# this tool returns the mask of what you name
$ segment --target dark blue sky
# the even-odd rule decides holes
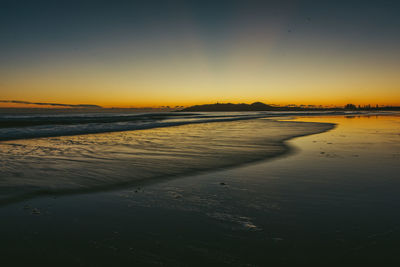
[[[393,47],[399,45],[400,34],[400,1],[210,1],[72,1],[20,1],[16,0],[8,1],[1,0],[0,12],[1,55],[14,52],[28,54],[41,47],[68,46],[78,46],[93,41],[105,41],[109,38],[120,38],[129,37],[146,39],[151,35],[175,35],[186,28],[188,23],[193,24],[210,44],[222,43],[232,29],[242,23],[246,23],[248,27],[260,27],[271,22],[274,18],[285,20],[287,30],[302,38],[328,39],[339,44],[350,45],[379,45],[383,47]]]

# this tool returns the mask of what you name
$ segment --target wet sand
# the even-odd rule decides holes
[[[284,141],[295,137],[319,133],[332,129],[334,125],[330,123],[315,123],[309,122],[279,121],[271,119],[251,119],[235,118],[237,121],[224,121],[189,124],[178,126],[119,132],[91,134],[5,141],[0,141],[0,206],[38,196],[54,194],[58,195],[112,190],[138,184],[149,183],[173,177],[187,176],[203,172],[207,172],[223,168],[236,167],[253,162],[275,157],[290,152]]]
[[[297,138],[288,142],[294,153],[244,166],[177,178],[113,191],[85,194],[40,197],[0,207],[1,226],[0,231],[0,256],[7,266],[39,265],[44,266],[269,266],[397,266],[400,262],[398,252],[400,237],[400,178],[400,117],[382,116],[346,118],[342,117],[300,118],[295,120],[334,123],[338,124],[337,128],[324,133]]]

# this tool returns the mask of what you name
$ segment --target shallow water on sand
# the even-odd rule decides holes
[[[334,123],[338,124],[335,129],[320,134],[296,138],[289,142],[297,153],[240,167],[171,179],[163,179],[151,184],[137,185],[116,191],[66,196],[46,196],[0,207],[1,226],[0,231],[0,256],[7,266],[27,265],[58,266],[269,266],[398,266],[400,259],[398,252],[400,237],[400,179],[400,117],[391,116],[349,118],[337,117],[299,118],[295,120]]]
[[[36,194],[53,193],[63,193],[104,189],[140,181],[148,181],[173,176],[179,176],[226,167],[235,166],[278,155],[288,151],[287,147],[281,142],[292,137],[322,132],[331,129],[333,125],[329,124],[294,122],[281,122],[265,119],[256,119],[227,122],[219,122],[196,124],[132,131],[96,134],[7,141],[0,142],[0,204],[26,197],[31,197]]]

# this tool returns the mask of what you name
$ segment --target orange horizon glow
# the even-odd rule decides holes
[[[226,100],[212,99],[212,100],[180,102],[182,101],[173,102],[171,101],[157,102],[148,101],[136,102],[130,102],[126,101],[122,102],[113,102],[109,103],[105,102],[68,102],[64,101],[60,102],[54,101],[47,101],[53,103],[63,103],[74,105],[86,104],[93,105],[97,105],[103,108],[155,108],[168,107],[172,108],[181,107],[187,107],[197,105],[221,103],[232,103],[236,104],[243,103],[250,104],[256,102],[260,102],[271,105],[282,106],[294,105],[298,106],[303,105],[307,106],[338,107],[342,107],[350,103],[359,106],[371,105],[371,107],[380,106],[400,106],[400,102],[391,102],[377,101],[377,99],[365,100],[361,102],[353,101],[347,101],[343,100],[335,102],[330,102],[329,100],[317,101],[274,101],[263,99],[249,99],[245,100],[235,99]],[[61,109],[73,109],[76,107],[55,107],[51,105],[38,105],[32,104],[10,103],[0,103],[0,108],[38,108]],[[31,102],[48,102],[46,101],[32,100]]]
[[[105,107],[136,107],[187,106],[214,103],[250,103],[258,101],[268,104],[285,105],[291,104],[304,105],[342,106],[348,103],[359,105],[381,105],[400,106],[400,77],[398,73],[400,61],[377,59],[366,64],[362,54],[358,58],[336,59],[334,55],[327,56],[322,53],[314,52],[315,59],[309,58],[310,52],[302,51],[280,60],[277,55],[271,54],[268,58],[257,59],[253,50],[248,51],[245,47],[232,52],[231,58],[224,59],[225,63],[221,66],[219,62],[212,62],[208,55],[195,49],[186,53],[174,51],[163,58],[148,57],[139,62],[122,59],[122,54],[111,62],[109,67],[93,62],[77,59],[67,59],[61,55],[59,62],[54,59],[45,59],[40,63],[3,70],[3,75],[0,85],[0,100],[21,100],[25,101],[76,104],[93,104]],[[321,62],[320,57],[325,58]]]

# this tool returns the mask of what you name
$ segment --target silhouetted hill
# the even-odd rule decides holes
[[[186,108],[180,111],[190,112],[197,111],[267,111],[278,110],[278,108],[259,102],[254,102],[256,103],[248,104],[242,103],[238,104],[228,103],[221,103],[211,104],[197,105]]]
[[[380,106],[372,107],[369,105],[361,107],[357,107],[352,104],[348,104],[344,107],[340,107],[304,106],[305,105],[297,106],[274,106],[265,104],[261,102],[255,102],[251,104],[239,103],[241,104],[225,103],[205,104],[201,105],[197,105],[186,108],[178,111],[189,112],[215,112],[244,111],[329,111],[349,110],[372,111],[399,111],[400,107],[396,106]]]

